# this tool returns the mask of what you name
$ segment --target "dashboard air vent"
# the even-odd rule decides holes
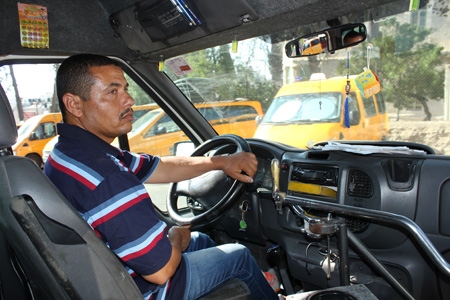
[[[320,160],[328,160],[331,154],[323,151],[312,151],[307,154],[307,158],[309,159]]]
[[[355,218],[346,218],[345,222],[349,230],[354,233],[359,233],[363,232],[367,229],[370,224],[370,222],[361,219]]]
[[[349,196],[368,198],[372,197],[374,190],[372,181],[368,174],[360,170],[353,169],[349,171],[348,180],[347,192]]]

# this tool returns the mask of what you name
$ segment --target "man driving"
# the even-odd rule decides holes
[[[127,93],[128,85],[120,65],[115,61],[104,56],[89,54],[77,54],[66,59],[59,68],[56,79],[58,99],[64,123],[58,124],[59,140],[46,163],[44,172],[90,225],[97,234],[122,261],[146,299],[195,299],[201,297],[231,278],[237,278],[246,283],[254,299],[278,299],[247,248],[238,244],[215,245],[207,235],[197,232],[192,232],[186,227],[174,226],[170,228],[158,218],[151,200],[143,184],[177,182],[195,177],[212,170],[222,170],[229,176],[240,181],[251,183],[257,170],[257,160],[252,153],[242,152],[227,156],[199,157],[158,157],[150,155],[141,155],[119,149],[109,145],[115,138],[132,130],[133,113],[131,108],[135,100]]]

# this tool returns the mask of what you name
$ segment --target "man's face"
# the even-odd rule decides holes
[[[82,115],[79,120],[83,128],[89,131],[109,143],[119,136],[128,133],[132,128],[133,114],[131,107],[134,103],[133,98],[127,93],[128,85],[121,68],[116,66],[110,66],[92,67],[91,72],[95,79],[95,84],[91,87],[90,96],[90,100],[81,102],[82,108]]]

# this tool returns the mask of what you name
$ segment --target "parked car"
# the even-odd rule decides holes
[[[133,106],[133,114],[134,118],[133,122],[134,122],[151,110],[158,108],[158,105],[152,104],[143,104],[145,105],[141,105]],[[54,146],[58,141],[59,136],[57,135],[56,135],[48,141],[43,148],[42,153],[42,161],[44,165],[47,160],[47,159],[54,147]],[[118,146],[118,142],[116,140],[114,144]]]
[[[133,114],[135,118],[133,122],[133,129],[128,135],[129,144],[132,151],[139,153],[149,153],[160,156],[174,155],[174,145],[179,142],[184,141],[188,139],[184,132],[177,125],[162,109],[155,105],[144,105],[142,106],[135,106]],[[210,123],[219,134],[231,133],[244,137],[252,137],[256,129],[257,123],[263,116],[261,104],[257,101],[224,101],[215,103],[197,104],[195,105],[203,115]],[[43,161],[45,162],[47,158],[59,138],[56,137],[48,142],[43,150]],[[117,138],[112,144],[119,145]]]
[[[133,115],[134,119],[133,122],[136,122],[137,120],[148,112],[155,109],[159,108],[160,107],[156,104],[145,104],[143,105],[137,105],[133,106]]]
[[[243,149],[254,153],[259,163],[253,184],[241,184],[223,175],[218,182],[206,176],[168,185],[146,185],[159,218],[170,226],[185,224],[210,236],[218,244],[241,243],[251,251],[262,271],[273,270],[281,284],[279,292],[289,300],[312,299],[450,299],[450,222],[447,214],[450,208],[450,119],[449,90],[450,35],[449,0],[304,1],[222,0],[209,1],[191,0],[100,0],[78,1],[36,0],[32,4],[3,0],[0,12],[0,297],[5,300],[58,299],[143,299],[142,295],[125,267],[34,163],[14,153],[11,146],[16,142],[16,126],[23,118],[23,104],[30,111],[56,108],[55,74],[60,62],[77,52],[108,55],[123,67],[136,106],[149,105],[147,114],[167,117],[181,138],[172,139],[167,125],[155,139],[165,136],[175,153],[194,150],[193,155],[227,155]],[[265,127],[263,136],[239,139],[236,134],[256,127],[255,119],[239,123],[238,128],[215,122],[222,118],[206,117],[197,103],[210,105],[231,99],[251,99],[260,103],[267,119],[292,121],[289,117],[302,110],[297,103],[288,104],[278,113],[276,102],[293,94],[301,96],[305,89],[316,98],[307,111],[313,126],[277,124]],[[241,281],[225,283],[203,299],[248,299],[249,295]],[[369,132],[368,102],[382,118],[378,132]],[[331,100],[337,98],[336,123],[314,124],[327,111],[333,115]],[[137,152],[130,133],[117,139],[117,147]],[[349,77],[350,87],[343,90],[340,80],[333,92],[327,82],[334,77]],[[355,80],[370,70],[381,86],[377,90],[363,80]],[[303,53],[303,41],[317,41],[321,44]],[[357,103],[360,112],[359,125],[355,125],[356,115],[351,106]],[[180,4],[184,3],[198,18],[183,13]],[[324,74],[325,79],[309,82],[313,74]],[[360,35],[349,42],[344,38],[353,31]],[[194,186],[205,190],[207,196],[199,195]],[[338,126],[337,135],[325,132]],[[343,127],[348,120],[350,128]]]
[[[159,108],[148,112],[133,123],[133,128],[128,135],[128,138],[131,150],[137,153],[151,153],[159,156],[174,155],[173,145],[178,142],[184,141],[188,139],[186,135],[180,128],[163,110]],[[247,138],[252,137],[256,129],[257,123],[263,116],[263,112],[260,102],[256,101],[223,101],[219,102],[194,104],[195,106],[219,134],[236,134],[242,137]]]
[[[15,155],[27,157],[34,161],[39,167],[43,168],[43,150],[45,146],[51,139],[57,135],[56,124],[62,120],[61,113],[48,113],[46,114],[34,116],[25,121],[18,130],[18,140],[12,147]]]

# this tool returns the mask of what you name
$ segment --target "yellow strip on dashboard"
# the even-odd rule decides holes
[[[330,188],[324,186],[313,184],[304,183],[298,182],[291,182],[293,181],[289,182],[288,189],[292,191],[304,193],[329,197],[336,198],[337,194],[338,193],[334,190]]]

